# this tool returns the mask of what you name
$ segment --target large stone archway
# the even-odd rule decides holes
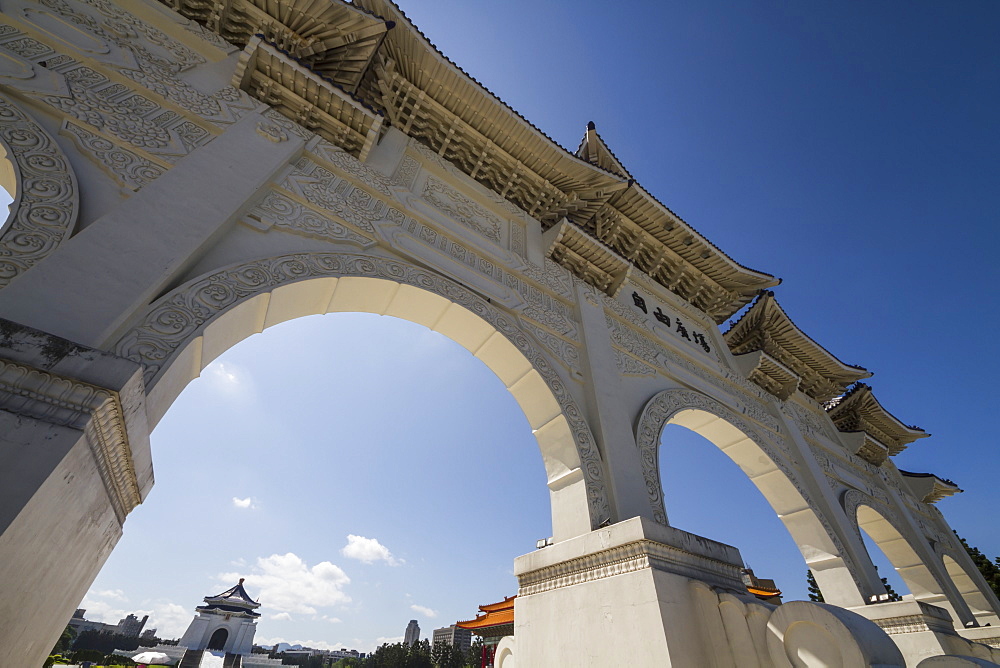
[[[0,0],[0,140],[16,181],[16,200],[0,237],[0,565],[0,648],[17,647],[25,665],[39,665],[120,536],[125,519],[154,484],[148,433],[184,386],[219,354],[249,335],[291,318],[334,311],[374,311],[420,323],[456,340],[491,368],[512,392],[534,429],[546,464],[555,532],[551,545],[518,559],[515,638],[504,644],[506,661],[529,665],[612,665],[638,647],[649,665],[722,665],[751,646],[763,666],[792,646],[845,647],[842,656],[899,657],[885,633],[845,610],[821,612],[804,603],[776,611],[747,594],[737,548],[668,526],[655,457],[661,428],[670,420],[708,436],[751,476],[789,528],[830,601],[859,610],[878,609],[880,584],[840,497],[850,488],[868,505],[891,507],[919,541],[956,547],[934,503],[959,489],[934,475],[900,473],[892,459],[925,433],[898,421],[873,398],[865,369],[845,364],[796,327],[769,291],[779,280],[739,264],[654,198],[625,170],[591,123],[577,151],[567,152],[442,56],[389,0],[277,3],[297,11],[268,13],[247,1]],[[983,582],[961,579],[954,596],[970,599]],[[304,42],[299,17],[324,29]],[[744,313],[724,334],[718,326]]]

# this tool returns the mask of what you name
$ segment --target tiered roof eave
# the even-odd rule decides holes
[[[478,615],[475,619],[457,622],[456,626],[467,629],[485,637],[492,637],[498,635],[507,635],[513,632],[514,612],[514,600],[517,596],[510,596],[497,603],[478,606],[484,614]]]
[[[398,27],[390,33],[386,41],[387,45],[408,50],[413,57],[412,62],[417,63],[415,68],[426,78],[434,82],[437,88],[447,88],[446,82],[437,82],[441,75],[447,76],[464,87],[476,97],[486,98],[502,107],[508,116],[503,126],[497,128],[497,134],[511,137],[519,133],[510,131],[511,122],[517,126],[516,130],[528,130],[546,143],[549,149],[546,153],[561,154],[559,158],[575,165],[575,177],[588,180],[598,179],[621,183],[624,179],[618,175],[596,166],[569,152],[440,51],[419,28],[415,26],[398,6],[388,0],[355,0],[354,4],[375,15],[387,17]],[[476,107],[478,101],[469,103],[469,96],[456,94],[449,97],[463,101],[462,108],[469,109]],[[433,59],[434,63],[427,63],[428,58]]]
[[[883,407],[874,394],[871,387],[864,383],[858,382],[843,395],[830,400],[823,406],[832,419],[850,410],[857,410],[870,421],[876,424],[900,441],[907,444],[919,439],[929,437],[929,433],[918,427],[905,424]]]
[[[964,491],[957,486],[954,482],[931,473],[917,473],[899,470],[901,476],[917,497],[926,503],[935,503],[941,499]]]
[[[723,335],[733,354],[737,355],[762,350],[796,373],[800,378],[800,389],[821,404],[846,391],[847,387],[860,380],[871,377],[872,373],[865,368],[844,363],[801,330],[790,318],[774,297],[773,292],[763,291],[744,314]]]

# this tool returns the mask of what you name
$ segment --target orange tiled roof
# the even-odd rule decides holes
[[[760,587],[748,586],[747,588],[750,593],[757,597],[769,598],[775,596],[780,596],[781,594],[780,590]]]
[[[503,601],[496,603],[479,606],[480,611],[485,612],[498,611],[500,610],[513,609],[515,596],[505,597]]]
[[[456,622],[457,627],[473,630],[480,629],[507,624],[512,624],[514,620],[514,610],[512,605],[507,609],[488,612],[484,615],[477,616],[474,620]]]

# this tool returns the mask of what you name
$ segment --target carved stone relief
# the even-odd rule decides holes
[[[426,146],[417,140],[412,140],[409,145],[423,158],[437,166],[446,172],[464,181],[469,180],[467,174]],[[510,215],[523,221],[528,219],[528,214],[518,207],[491,190],[477,184],[477,190],[483,194],[488,200],[497,205]]]
[[[625,375],[646,376],[655,376],[657,372],[656,368],[638,360],[638,359],[622,352],[618,349],[614,347],[613,352],[617,368]]]
[[[18,185],[8,221],[0,231],[0,287],[6,286],[12,280],[45,257],[70,235],[77,220],[79,201],[77,186],[70,164],[54,140],[26,113],[21,110],[5,97],[0,96],[0,140],[8,158],[14,165],[18,175]]]
[[[743,412],[750,417],[775,433],[781,433],[780,423],[764,406],[760,400],[721,378],[713,374],[623,323],[606,311],[605,314],[612,343],[617,349],[668,373],[673,369],[679,368],[713,385],[734,396]],[[620,364],[619,369],[625,371]]]
[[[255,228],[263,230],[272,228],[287,231],[304,236],[334,242],[350,242],[364,249],[375,244],[375,240],[340,224],[331,217],[323,216],[279,191],[271,189],[261,202],[257,204],[243,221]]]
[[[63,123],[62,134],[72,137],[82,153],[86,155],[96,164],[104,168],[123,186],[133,191],[137,191],[164,173],[167,169],[133,152],[118,146],[113,142],[90,131],[78,124],[67,121]]]
[[[530,333],[562,363],[569,370],[577,377],[582,377],[579,348],[574,344],[551,333],[523,319],[521,325]]]
[[[404,187],[411,190],[420,168],[420,163],[414,157],[405,154],[393,175],[391,181],[393,185]]]
[[[508,270],[500,262],[488,258],[388,204],[366,189],[370,186],[377,194],[388,195],[388,182],[381,174],[371,181],[372,170],[348,154],[331,147],[320,148],[322,160],[330,164],[343,163],[349,172],[364,182],[365,187],[357,186],[307,157],[299,160],[292,172],[281,182],[280,187],[320,211],[328,213],[369,235],[377,235],[376,227],[397,226],[422,243],[432,247],[448,257],[516,292],[525,303],[520,315],[551,329],[554,333],[577,340],[578,328],[571,308]],[[568,291],[564,269],[547,267],[545,272],[534,272],[539,279]],[[283,227],[300,233],[305,229],[316,230],[315,224],[296,224],[286,217]]]
[[[369,276],[408,284],[440,295],[468,309],[491,324],[522,352],[545,381],[559,403],[575,437],[587,487],[593,527],[611,516],[604,480],[603,466],[590,429],[558,374],[528,336],[519,329],[514,320],[465,288],[431,272],[402,262],[361,255],[326,253],[288,255],[247,263],[200,278],[178,288],[155,303],[143,320],[120,339],[114,348],[118,354],[143,364],[147,387],[152,387],[173,356],[217,315],[254,296],[291,282],[321,276]]]
[[[502,244],[501,230],[505,227],[504,222],[481,206],[434,177],[428,177],[422,196],[425,200],[460,224],[481,234],[491,241],[498,244]]]
[[[391,196],[390,186],[393,182],[381,173],[369,167],[349,153],[325,140],[317,137],[316,143],[310,150],[317,158],[335,167],[339,170],[355,178],[385,196]]]

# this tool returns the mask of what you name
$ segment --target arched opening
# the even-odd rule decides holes
[[[207,649],[212,650],[224,650],[228,637],[228,630],[224,628],[218,628],[212,635],[207,645]]]
[[[6,227],[6,223],[12,212],[12,204],[15,198],[17,190],[17,175],[15,169],[14,164],[10,159],[6,149],[1,141],[0,143],[0,232]]]
[[[891,561],[868,534],[862,529],[861,534],[862,541],[869,558],[886,588],[886,594],[892,598],[892,592],[901,597],[910,593],[908,587]]]
[[[899,581],[880,569],[880,574],[890,582],[900,595],[912,594],[915,599],[948,609],[958,624],[960,619],[949,603],[938,581],[913,547],[883,514],[870,506],[862,504],[857,507],[857,521],[859,527],[869,540],[864,541],[876,566],[877,552],[871,549],[872,544],[884,555],[898,576]]]
[[[408,278],[427,287],[367,276],[327,276],[289,283],[263,291],[274,282],[267,270],[256,265],[238,267],[185,285],[161,300],[148,315],[144,323],[125,335],[117,347],[119,354],[141,360],[148,355],[148,416],[154,426],[184,387],[220,354],[245,338],[277,324],[308,315],[342,312],[358,312],[392,316],[428,327],[467,349],[499,378],[520,406],[538,442],[548,479],[554,539],[558,541],[583,534],[611,516],[600,479],[602,469],[590,432],[557,373],[531,342],[505,316],[499,315],[486,303],[460,287],[428,274],[409,277],[410,267],[385,261],[386,271],[399,278]],[[295,276],[307,271],[312,260],[326,271],[330,265],[365,268],[379,267],[369,258],[325,254],[308,258],[294,256],[267,261],[273,273],[275,265]],[[190,313],[177,314],[177,302],[198,303]],[[177,333],[197,318],[208,325]],[[447,298],[429,290],[441,281],[440,290],[455,297]],[[226,286],[235,277],[252,285]]]
[[[717,401],[697,392],[681,389],[661,391],[646,403],[637,428],[637,441],[654,518],[668,524],[666,509],[663,502],[663,484],[658,464],[658,451],[661,432],[667,424],[681,425],[705,438],[734,462],[765,499],[792,538],[807,566],[813,573],[828,603],[843,606],[863,605],[866,593],[861,592],[844,559],[844,548],[833,538],[809,500],[796,484],[791,468],[784,463],[777,437],[770,440],[741,417]],[[727,541],[726,536],[709,536],[714,539]],[[807,577],[803,569],[799,568],[802,578]]]
[[[774,580],[785,600],[808,600],[806,581],[807,566],[792,538],[764,496],[742,469],[722,450],[698,433],[676,423],[665,425],[662,433],[659,460],[665,504],[673,526],[738,547],[747,567],[752,569],[756,577]]]
[[[971,576],[956,560],[946,553],[943,557],[945,570],[965,602],[981,625],[988,623],[995,625],[998,621],[996,613],[987,598]]]

